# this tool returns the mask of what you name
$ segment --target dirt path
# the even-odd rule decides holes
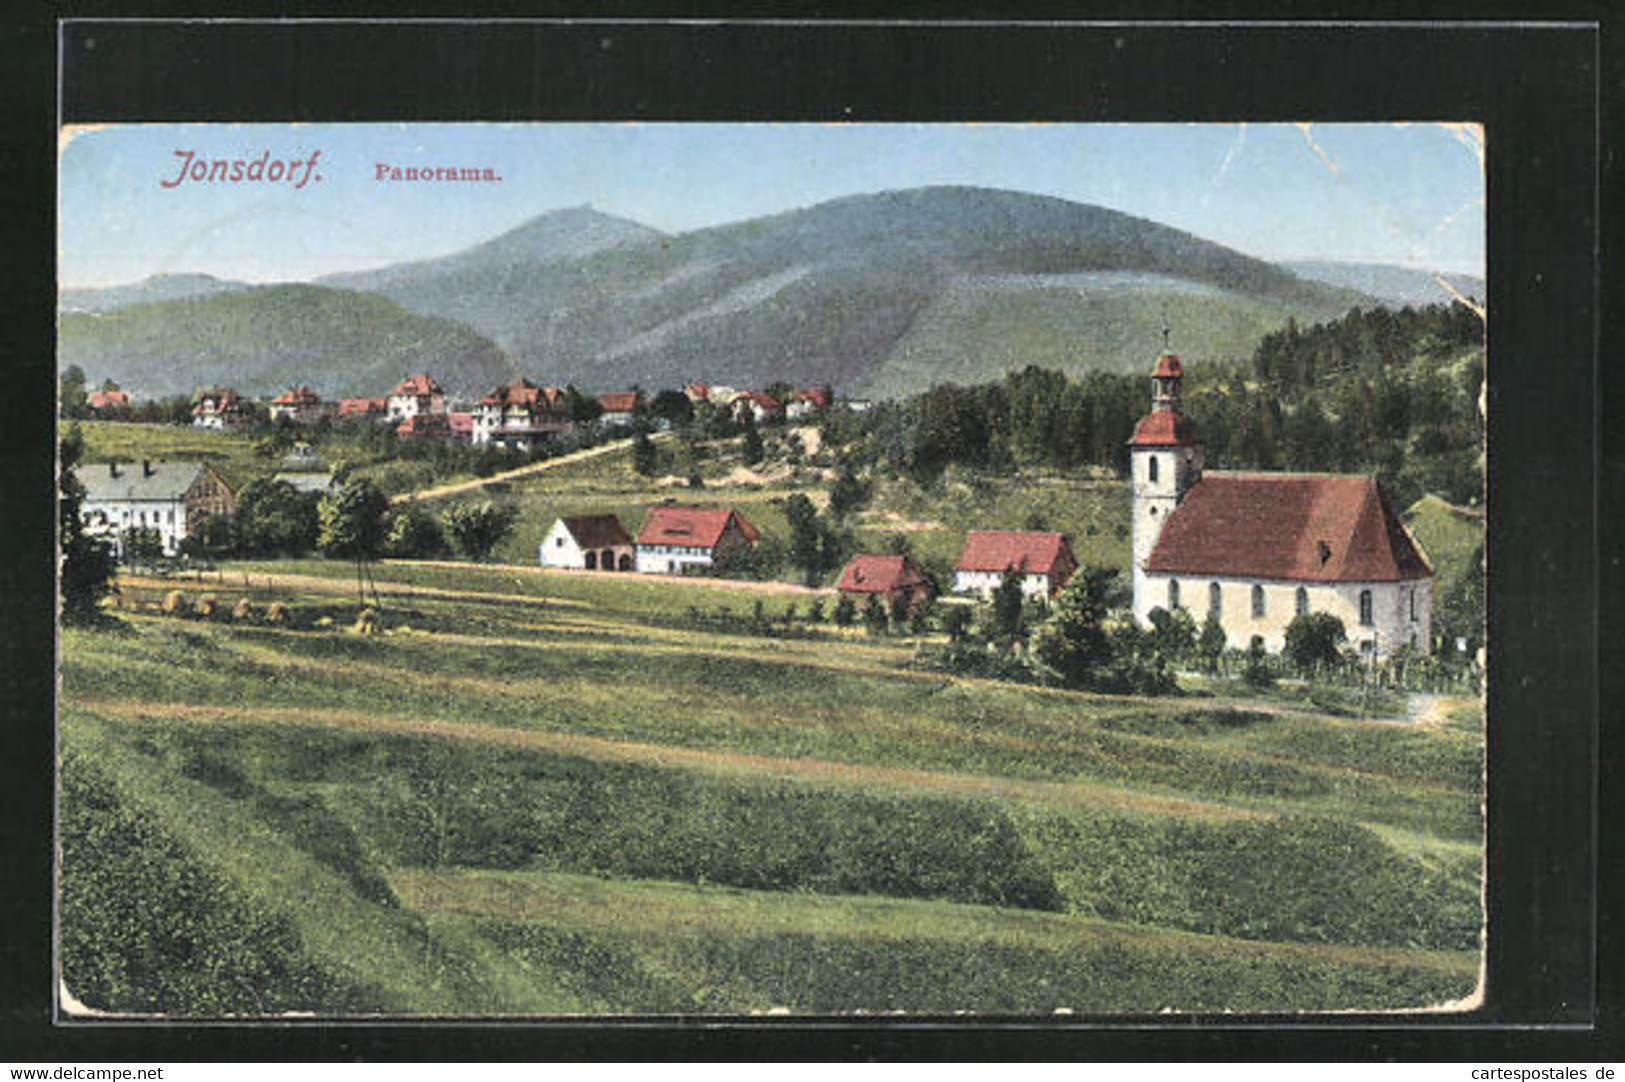
[[[427,501],[478,491],[489,485],[523,478],[562,466],[576,463],[623,449],[631,444],[631,440],[616,440],[607,443],[477,479],[449,484],[397,495],[391,498],[391,504]],[[651,437],[652,442],[670,438],[668,434],[662,433]]]
[[[432,737],[620,762],[796,778],[826,784],[890,785],[968,796],[998,796],[1023,800],[1116,809],[1208,820],[1257,818],[1259,813],[1231,806],[1129,791],[1117,786],[1037,781],[803,758],[791,758],[642,743],[552,731],[514,729],[477,723],[459,723],[348,711],[255,707],[236,707],[64,696],[64,701],[105,718],[139,722],[143,720],[180,721],[200,724],[269,723]]]

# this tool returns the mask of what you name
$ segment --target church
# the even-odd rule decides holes
[[[1199,626],[1215,613],[1231,648],[1246,649],[1256,639],[1270,652],[1283,649],[1286,628],[1297,615],[1326,611],[1341,619],[1351,643],[1365,658],[1386,658],[1405,646],[1429,650],[1433,568],[1373,476],[1204,471],[1203,450],[1194,423],[1181,412],[1182,367],[1177,356],[1165,353],[1154,366],[1152,411],[1140,420],[1129,443],[1133,506],[1133,613],[1143,626],[1154,609],[1187,610]]]

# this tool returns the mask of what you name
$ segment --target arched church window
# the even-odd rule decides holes
[[[1265,591],[1262,585],[1255,584],[1252,588],[1252,614],[1254,618],[1263,618],[1266,613],[1266,604]]]
[[[1148,458],[1148,481],[1155,484],[1159,479],[1159,459],[1154,455]]]
[[[1215,616],[1222,615],[1222,587],[1217,581],[1210,583],[1209,595],[1210,597],[1210,612]]]
[[[1179,583],[1177,579],[1170,579],[1168,586],[1168,607],[1170,611],[1177,611],[1180,607],[1180,598]]]
[[[1373,626],[1373,604],[1371,591],[1367,589],[1361,591],[1359,595],[1359,619],[1361,626]]]
[[[1295,596],[1295,611],[1297,616],[1303,616],[1309,614],[1309,600],[1306,588],[1301,586],[1297,588]]]

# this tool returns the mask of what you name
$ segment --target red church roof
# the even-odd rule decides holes
[[[1324,582],[1381,582],[1427,578],[1433,573],[1430,564],[1389,503],[1374,477],[1290,474],[1210,473],[1192,487],[1167,521],[1146,566],[1150,572]]]
[[[1159,410],[1148,414],[1139,421],[1129,444],[1133,446],[1187,446],[1197,442],[1196,425],[1179,411]]]
[[[853,558],[846,567],[837,587],[842,591],[883,594],[920,585],[927,582],[922,574],[909,558],[899,555],[860,555]]]
[[[741,515],[731,509],[699,508],[670,505],[650,507],[636,542],[641,545],[667,545],[714,548],[723,535],[730,520],[734,521],[747,541],[754,543],[759,537],[758,531]]]
[[[1061,533],[1008,531],[973,531],[968,534],[964,549],[955,570],[979,572],[1004,572],[1008,570],[1030,574],[1050,574],[1065,579],[1077,568],[1077,561],[1065,536]]]

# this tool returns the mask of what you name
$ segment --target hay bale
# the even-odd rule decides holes
[[[232,619],[237,621],[248,620],[252,618],[254,613],[253,607],[248,598],[244,597],[239,599],[231,612]]]
[[[184,593],[178,589],[169,591],[164,598],[161,608],[166,615],[176,615],[182,611],[186,603],[186,598]]]
[[[268,623],[279,624],[286,622],[287,616],[287,609],[281,601],[273,601],[266,609],[265,618]]]

